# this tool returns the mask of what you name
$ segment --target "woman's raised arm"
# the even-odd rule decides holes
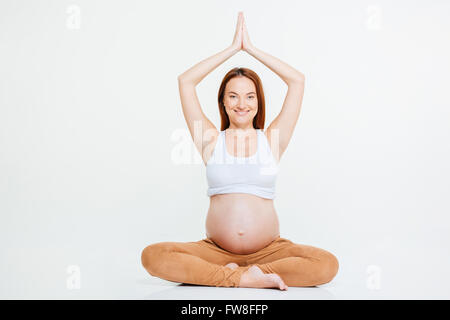
[[[298,119],[300,114],[304,91],[305,76],[299,71],[290,66],[286,63],[273,56],[258,49],[251,44],[244,19],[243,24],[243,50],[250,54],[265,65],[274,72],[288,85],[288,89],[281,111],[278,115],[267,128],[267,136],[272,148],[275,157],[279,160],[284,152],[291,138]]]
[[[300,72],[277,58],[266,53],[252,45],[250,41],[245,21],[243,18],[242,28],[243,26],[243,45],[242,49],[254,57],[265,65],[279,76],[287,85],[294,84],[298,84],[298,82],[303,82],[305,76]]]
[[[191,85],[195,86],[207,75],[221,64],[232,56],[239,50],[230,46],[224,50],[198,63],[180,75],[179,74],[178,79],[179,83]]]
[[[196,86],[202,79],[217,67],[237,52],[241,50],[242,46],[242,24],[243,18],[242,13],[239,13],[236,31],[232,44],[224,50],[198,63],[186,71],[182,74],[178,76],[178,83],[181,102],[184,116],[194,143],[202,158],[204,160],[209,158],[210,148],[206,148],[210,141],[218,135],[218,130],[208,118],[204,114],[196,93]]]
[[[236,53],[242,49],[242,30],[243,16],[242,12],[239,12],[237,25],[235,34],[234,39],[231,45],[224,50],[198,63],[180,75],[178,77],[178,81],[183,84],[193,85],[196,86],[203,78],[220,65]]]

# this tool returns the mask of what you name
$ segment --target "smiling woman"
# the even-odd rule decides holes
[[[274,205],[276,176],[278,172],[278,162],[290,139],[300,113],[304,87],[304,75],[280,60],[257,49],[250,43],[242,14],[240,12],[234,40],[231,46],[215,55],[202,61],[178,77],[180,96],[184,116],[196,147],[201,154],[206,167],[210,204],[205,225],[207,238],[196,242],[162,242],[147,246],[142,253],[142,264],[150,274],[171,281],[204,285],[287,289],[287,285],[296,286],[314,286],[332,281],[338,270],[338,260],[334,255],[324,249],[298,244],[280,237],[278,217]],[[256,73],[246,68],[234,68],[225,75],[218,92],[218,106],[221,119],[220,132],[203,113],[195,89],[196,85],[215,68],[240,50],[245,50],[279,75],[288,84],[288,91],[281,111],[265,131],[265,101],[262,83]],[[202,139],[196,139],[197,123],[201,123]]]
[[[264,94],[261,81],[258,75],[250,69],[244,68],[234,68],[226,74],[220,86],[218,96],[218,102],[221,119],[221,130],[229,129],[240,129],[244,130],[255,129],[260,129],[264,128],[265,116],[265,103]]]
[[[246,106],[241,106],[241,102],[240,104],[241,99],[255,100],[256,102],[256,95],[254,92],[245,94],[246,97],[242,98],[239,97],[239,94],[233,91],[228,91],[227,97],[228,95],[229,99],[226,99],[231,101],[230,107],[240,116],[244,116],[248,115],[249,111],[252,109],[248,109],[244,107]],[[248,80],[243,80],[246,81]]]

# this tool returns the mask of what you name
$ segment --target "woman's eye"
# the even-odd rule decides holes
[[[234,98],[237,96],[233,95],[230,95],[230,98]],[[249,96],[249,98],[254,99],[252,98],[256,98],[253,96]]]

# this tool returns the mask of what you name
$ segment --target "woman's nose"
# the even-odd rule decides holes
[[[238,104],[237,105],[238,108],[245,109],[246,105],[245,100],[239,100]]]

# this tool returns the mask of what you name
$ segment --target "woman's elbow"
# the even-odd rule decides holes
[[[191,84],[195,85],[197,83],[191,79],[189,79],[186,75],[182,74],[177,77],[177,79],[179,84]]]
[[[303,73],[299,72],[297,72],[296,79],[296,81],[303,82],[305,81],[305,75]]]
[[[302,73],[298,72],[295,73],[295,74],[290,77],[289,81],[285,82],[289,85],[304,85],[305,81],[305,77]]]

